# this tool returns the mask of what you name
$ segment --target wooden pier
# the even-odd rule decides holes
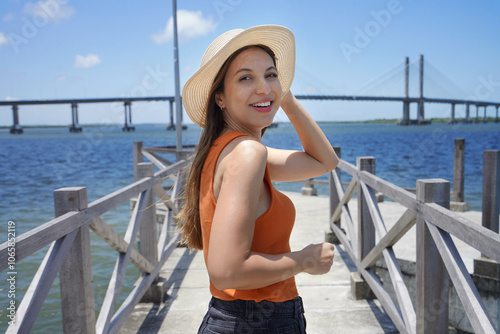
[[[498,230],[500,187],[500,151],[484,151],[483,212],[480,216],[450,211],[450,183],[441,179],[417,180],[415,194],[375,176],[375,157],[359,157],[355,166],[341,159],[338,169],[329,174],[330,195],[326,197],[308,197],[292,194],[298,210],[297,231],[292,240],[294,247],[326,239],[338,242],[336,262],[331,274],[317,277],[297,276],[299,289],[304,297],[310,331],[316,333],[345,333],[356,324],[368,326],[355,333],[408,333],[447,332],[449,325],[465,332],[494,333],[499,329],[499,290],[500,237]],[[191,328],[186,319],[199,323],[198,315],[206,312],[207,290],[202,291],[203,298],[193,299],[186,314],[186,307],[174,302],[188,297],[193,290],[175,281],[191,274],[183,260],[193,264],[196,276],[201,275],[199,254],[191,255],[178,246],[179,236],[174,229],[175,215],[182,204],[178,195],[184,181],[183,167],[187,164],[189,150],[177,152],[167,148],[143,147],[138,142],[134,146],[134,168],[135,182],[91,203],[87,202],[86,187],[57,189],[54,194],[56,218],[16,238],[16,262],[21,261],[47,245],[51,245],[22,301],[16,311],[16,323],[7,329],[7,333],[26,333],[30,331],[50,288],[59,273],[61,292],[61,304],[64,333],[118,333],[138,324],[126,321],[139,317],[137,310],[148,308],[139,302],[150,302],[149,320],[160,321],[165,333],[179,333],[171,330],[177,320],[184,332]],[[89,234],[91,230],[118,253],[104,301],[97,313],[95,307]],[[128,201],[134,204],[126,234],[122,236],[103,220],[103,214]],[[120,306],[117,300],[129,262],[141,271],[136,284]],[[0,271],[7,270],[9,244],[0,244]],[[355,319],[339,309],[348,305],[360,311]],[[347,176],[351,179],[345,187],[341,180]],[[172,162],[164,154],[174,156],[177,162]],[[304,189],[304,193],[314,194],[313,189]],[[380,203],[377,199],[384,198],[391,201]],[[161,278],[166,272],[169,276],[167,280]],[[341,323],[343,317],[352,323]],[[144,157],[152,162],[142,163]],[[464,247],[473,251],[463,252]]]

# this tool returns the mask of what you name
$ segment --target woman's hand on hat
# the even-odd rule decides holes
[[[324,242],[326,243],[315,244],[311,244],[306,247],[301,251],[302,259],[301,263],[302,267],[302,271],[314,275],[319,275],[327,273],[330,269],[333,263],[334,253],[335,248],[333,244]]]

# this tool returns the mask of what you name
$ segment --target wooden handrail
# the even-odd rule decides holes
[[[483,333],[495,333],[492,321],[476,288],[465,268],[462,260],[450,236],[453,235],[500,264],[500,235],[463,217],[436,203],[426,203],[418,200],[419,193],[414,194],[355,166],[341,159],[338,167],[341,171],[349,174],[353,177],[345,192],[336,171],[330,174],[330,194],[335,193],[337,200],[334,207],[329,210],[333,213],[330,219],[330,226],[364,279],[387,312],[398,329],[404,333],[420,333],[425,328],[437,328],[441,314],[448,319],[448,310],[447,306],[429,317],[422,316],[424,307],[428,308],[429,301],[417,303],[416,314],[401,274],[401,270],[392,250],[392,246],[419,220],[427,225],[443,259],[443,263],[453,282],[467,314],[475,331]],[[369,250],[365,250],[365,256],[361,257],[355,242],[367,239],[355,233],[363,233],[361,227],[355,228],[347,205],[356,190],[356,184],[358,184],[358,201],[364,200],[366,205],[357,208],[366,212],[358,212],[358,216],[369,215],[375,229],[376,244]],[[380,192],[408,209],[391,229],[387,231],[374,196],[375,192]],[[398,302],[399,307],[393,302],[377,277],[370,269],[382,257],[384,257]],[[417,295],[422,293],[427,289],[426,284],[434,284],[438,283],[421,281],[422,286],[417,286]],[[334,222],[342,216],[344,229]],[[442,194],[449,203],[449,189]],[[417,255],[417,265],[424,266],[419,260]],[[447,298],[440,302],[448,303]],[[448,326],[447,322],[443,328]]]

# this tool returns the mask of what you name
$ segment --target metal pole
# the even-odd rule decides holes
[[[182,108],[180,94],[179,70],[178,49],[177,21],[177,17],[176,0],[172,0],[173,6],[173,21],[174,33],[173,31],[174,39],[174,55],[175,77],[175,94],[176,116],[176,151],[181,153],[182,149],[182,122],[181,118],[182,112]]]

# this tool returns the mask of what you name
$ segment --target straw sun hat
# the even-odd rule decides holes
[[[209,95],[210,89],[217,74],[224,63],[234,52],[246,46],[259,44],[268,46],[275,54],[279,80],[284,94],[288,92],[293,81],[295,64],[295,43],[293,33],[287,28],[275,25],[263,25],[245,29],[237,29],[231,30],[221,35],[210,44],[203,56],[199,70],[188,80],[184,86],[182,94],[182,99],[186,112],[192,121],[201,127],[205,127],[206,117],[206,108]]]

